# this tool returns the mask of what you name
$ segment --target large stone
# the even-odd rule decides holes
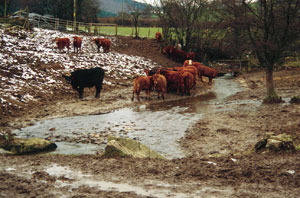
[[[118,138],[110,136],[109,138],[108,136],[108,143],[105,149],[105,151],[103,155],[107,157],[114,157],[118,156],[125,157],[129,156],[135,158],[154,158],[163,159],[165,158],[158,153],[152,150],[148,147],[141,143],[131,139],[127,138]]]
[[[296,150],[293,140],[291,136],[284,133],[276,136],[273,134],[266,134],[266,135],[265,139],[259,141],[255,146],[255,150],[258,151],[262,150],[267,151],[280,152],[278,151],[288,152],[292,152]]]
[[[57,145],[56,144],[44,139],[40,138],[30,138],[26,139],[22,138],[14,138],[0,145],[0,147],[4,149],[5,150],[9,151],[14,154],[20,155],[23,154],[36,153],[41,152],[52,151],[56,149],[57,147]]]

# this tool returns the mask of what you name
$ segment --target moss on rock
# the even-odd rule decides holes
[[[255,151],[257,152],[261,151],[284,152],[292,152],[296,150],[296,148],[294,144],[293,139],[291,136],[284,133],[276,136],[271,134],[267,134],[265,138],[257,143],[256,143],[255,147]]]
[[[107,157],[114,157],[118,156],[125,157],[129,156],[135,158],[151,158],[166,159],[158,153],[150,149],[150,148],[139,142],[128,138],[120,138],[109,136],[108,139],[108,143],[105,149],[105,151],[103,155]]]
[[[43,152],[48,151],[52,151],[56,149],[57,147],[57,145],[56,144],[44,139],[40,138],[31,138],[27,139],[21,138],[13,138],[13,140],[2,145],[0,146],[4,149],[11,152],[11,153],[19,155],[33,153]]]

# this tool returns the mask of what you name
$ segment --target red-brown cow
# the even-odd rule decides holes
[[[167,86],[168,90],[176,90],[177,94],[181,93],[182,96],[184,93],[184,80],[182,74],[182,72],[177,71],[161,70],[160,73],[166,77],[167,82]]]
[[[93,40],[97,46],[98,50],[98,52],[100,52],[100,48],[102,47],[104,52],[105,53],[109,52],[111,45],[111,41],[109,39],[103,38],[97,38],[93,39]]]
[[[150,93],[153,87],[153,83],[152,76],[138,76],[134,81],[134,88],[132,96],[132,101],[134,101],[134,95],[136,92],[137,98],[137,100],[140,101],[140,100],[139,96],[141,91],[144,90],[146,91],[146,99],[149,99],[150,101]]]
[[[209,84],[213,83],[212,82],[212,79],[216,77],[218,73],[215,69],[205,66],[198,62],[194,62],[190,60],[186,60],[183,65],[183,66],[192,65],[196,67],[197,67],[198,71],[198,76],[200,79],[202,83],[203,81],[202,76],[208,77],[209,79]]]
[[[63,47],[67,47],[69,53],[70,46],[70,42],[69,38],[60,38],[56,37],[55,40],[57,47],[59,50],[59,52],[65,48]]]
[[[166,46],[163,50],[163,54],[169,55],[167,56],[170,57],[172,55],[173,51],[175,48],[172,46]]]
[[[175,61],[182,62],[187,59],[189,59],[187,58],[188,56],[190,60],[195,58],[195,53],[193,52],[186,53],[186,52],[180,49],[176,48],[172,46],[167,46],[163,49],[163,53],[167,55],[168,55],[169,59],[171,56]]]
[[[160,32],[156,32],[155,37],[156,41],[159,42],[160,42],[162,38],[162,34]]]
[[[193,76],[193,88],[195,88],[196,84],[197,77],[198,73],[198,71],[197,67],[193,66],[184,66],[182,67],[175,67],[173,68],[175,71],[188,72],[192,74]]]
[[[189,72],[184,72],[183,70],[182,74],[184,81],[184,93],[188,95],[192,95],[190,93],[190,91],[194,86],[194,76]]]
[[[186,59],[191,60],[195,60],[196,55],[195,52],[189,52],[187,53],[186,54]]]
[[[152,70],[146,69],[144,70],[147,76],[151,76],[158,72],[158,70],[162,71],[166,70],[171,71],[173,71],[173,68],[163,67],[155,67],[151,69]]]
[[[180,49],[174,48],[172,55],[173,55],[173,59],[176,61],[182,62],[187,59],[186,56],[187,58],[187,53],[184,51]]]
[[[165,98],[164,95],[166,91],[167,87],[167,81],[165,77],[165,76],[160,74],[160,70],[158,70],[157,73],[152,76],[152,80],[153,80],[154,87],[156,90],[158,94],[158,100],[160,97],[160,93],[163,99]]]
[[[74,54],[76,51],[78,54],[78,48],[81,53],[82,38],[80,37],[75,36],[73,37],[74,41],[73,39]]]

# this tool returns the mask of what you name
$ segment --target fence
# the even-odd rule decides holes
[[[130,27],[118,26],[117,24],[99,23],[88,23],[78,22],[74,23],[73,21],[43,16],[34,13],[30,13],[26,10],[21,10],[8,17],[0,19],[0,22],[4,21],[8,24],[10,20],[14,24],[22,25],[24,28],[35,27],[54,30],[65,32],[84,33],[95,35],[110,35],[115,36],[119,35],[124,36],[134,36],[134,27]],[[158,31],[162,32],[160,27],[138,27],[138,33],[139,37],[155,38],[155,33]]]
[[[73,21],[63,20],[56,18],[51,18],[40,16],[34,16],[31,18],[29,18],[29,22],[35,27],[47,29],[51,29],[60,31],[64,32],[85,33],[98,35],[101,34],[101,29],[104,27],[110,27],[114,29],[116,31],[110,31],[113,35],[117,36],[118,29],[117,31],[118,26],[115,24],[92,23],[88,23],[78,22],[74,23]]]
[[[101,34],[102,29],[106,27],[109,27],[110,31],[106,31],[105,34],[113,35],[117,36],[118,30],[118,26],[115,24],[93,23],[74,22],[72,21],[55,18],[44,16],[34,13],[28,13],[27,9],[26,9],[15,12],[13,15],[7,17],[6,19],[5,17],[6,21],[10,19],[13,21],[19,20],[23,22],[23,27],[26,28],[30,26],[35,27],[54,30],[65,32],[84,33],[93,34],[97,35]]]

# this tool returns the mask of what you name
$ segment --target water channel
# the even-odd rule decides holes
[[[108,134],[132,138],[137,140],[148,146],[152,149],[157,151],[167,158],[177,158],[184,157],[182,152],[178,144],[178,140],[184,136],[186,129],[207,114],[218,109],[218,105],[222,105],[226,98],[242,90],[243,90],[230,74],[214,79],[214,86],[211,92],[205,95],[190,97],[184,97],[184,99],[156,103],[156,104],[143,105],[133,108],[126,108],[114,111],[106,114],[98,115],[78,116],[52,119],[38,122],[31,126],[14,131],[19,137],[38,137],[47,138],[56,143],[58,147],[54,153],[65,154],[94,154],[98,151],[104,149],[106,142],[104,137]],[[97,144],[77,141],[81,137],[91,137],[99,137],[101,142]],[[71,139],[74,141],[66,141]]]

